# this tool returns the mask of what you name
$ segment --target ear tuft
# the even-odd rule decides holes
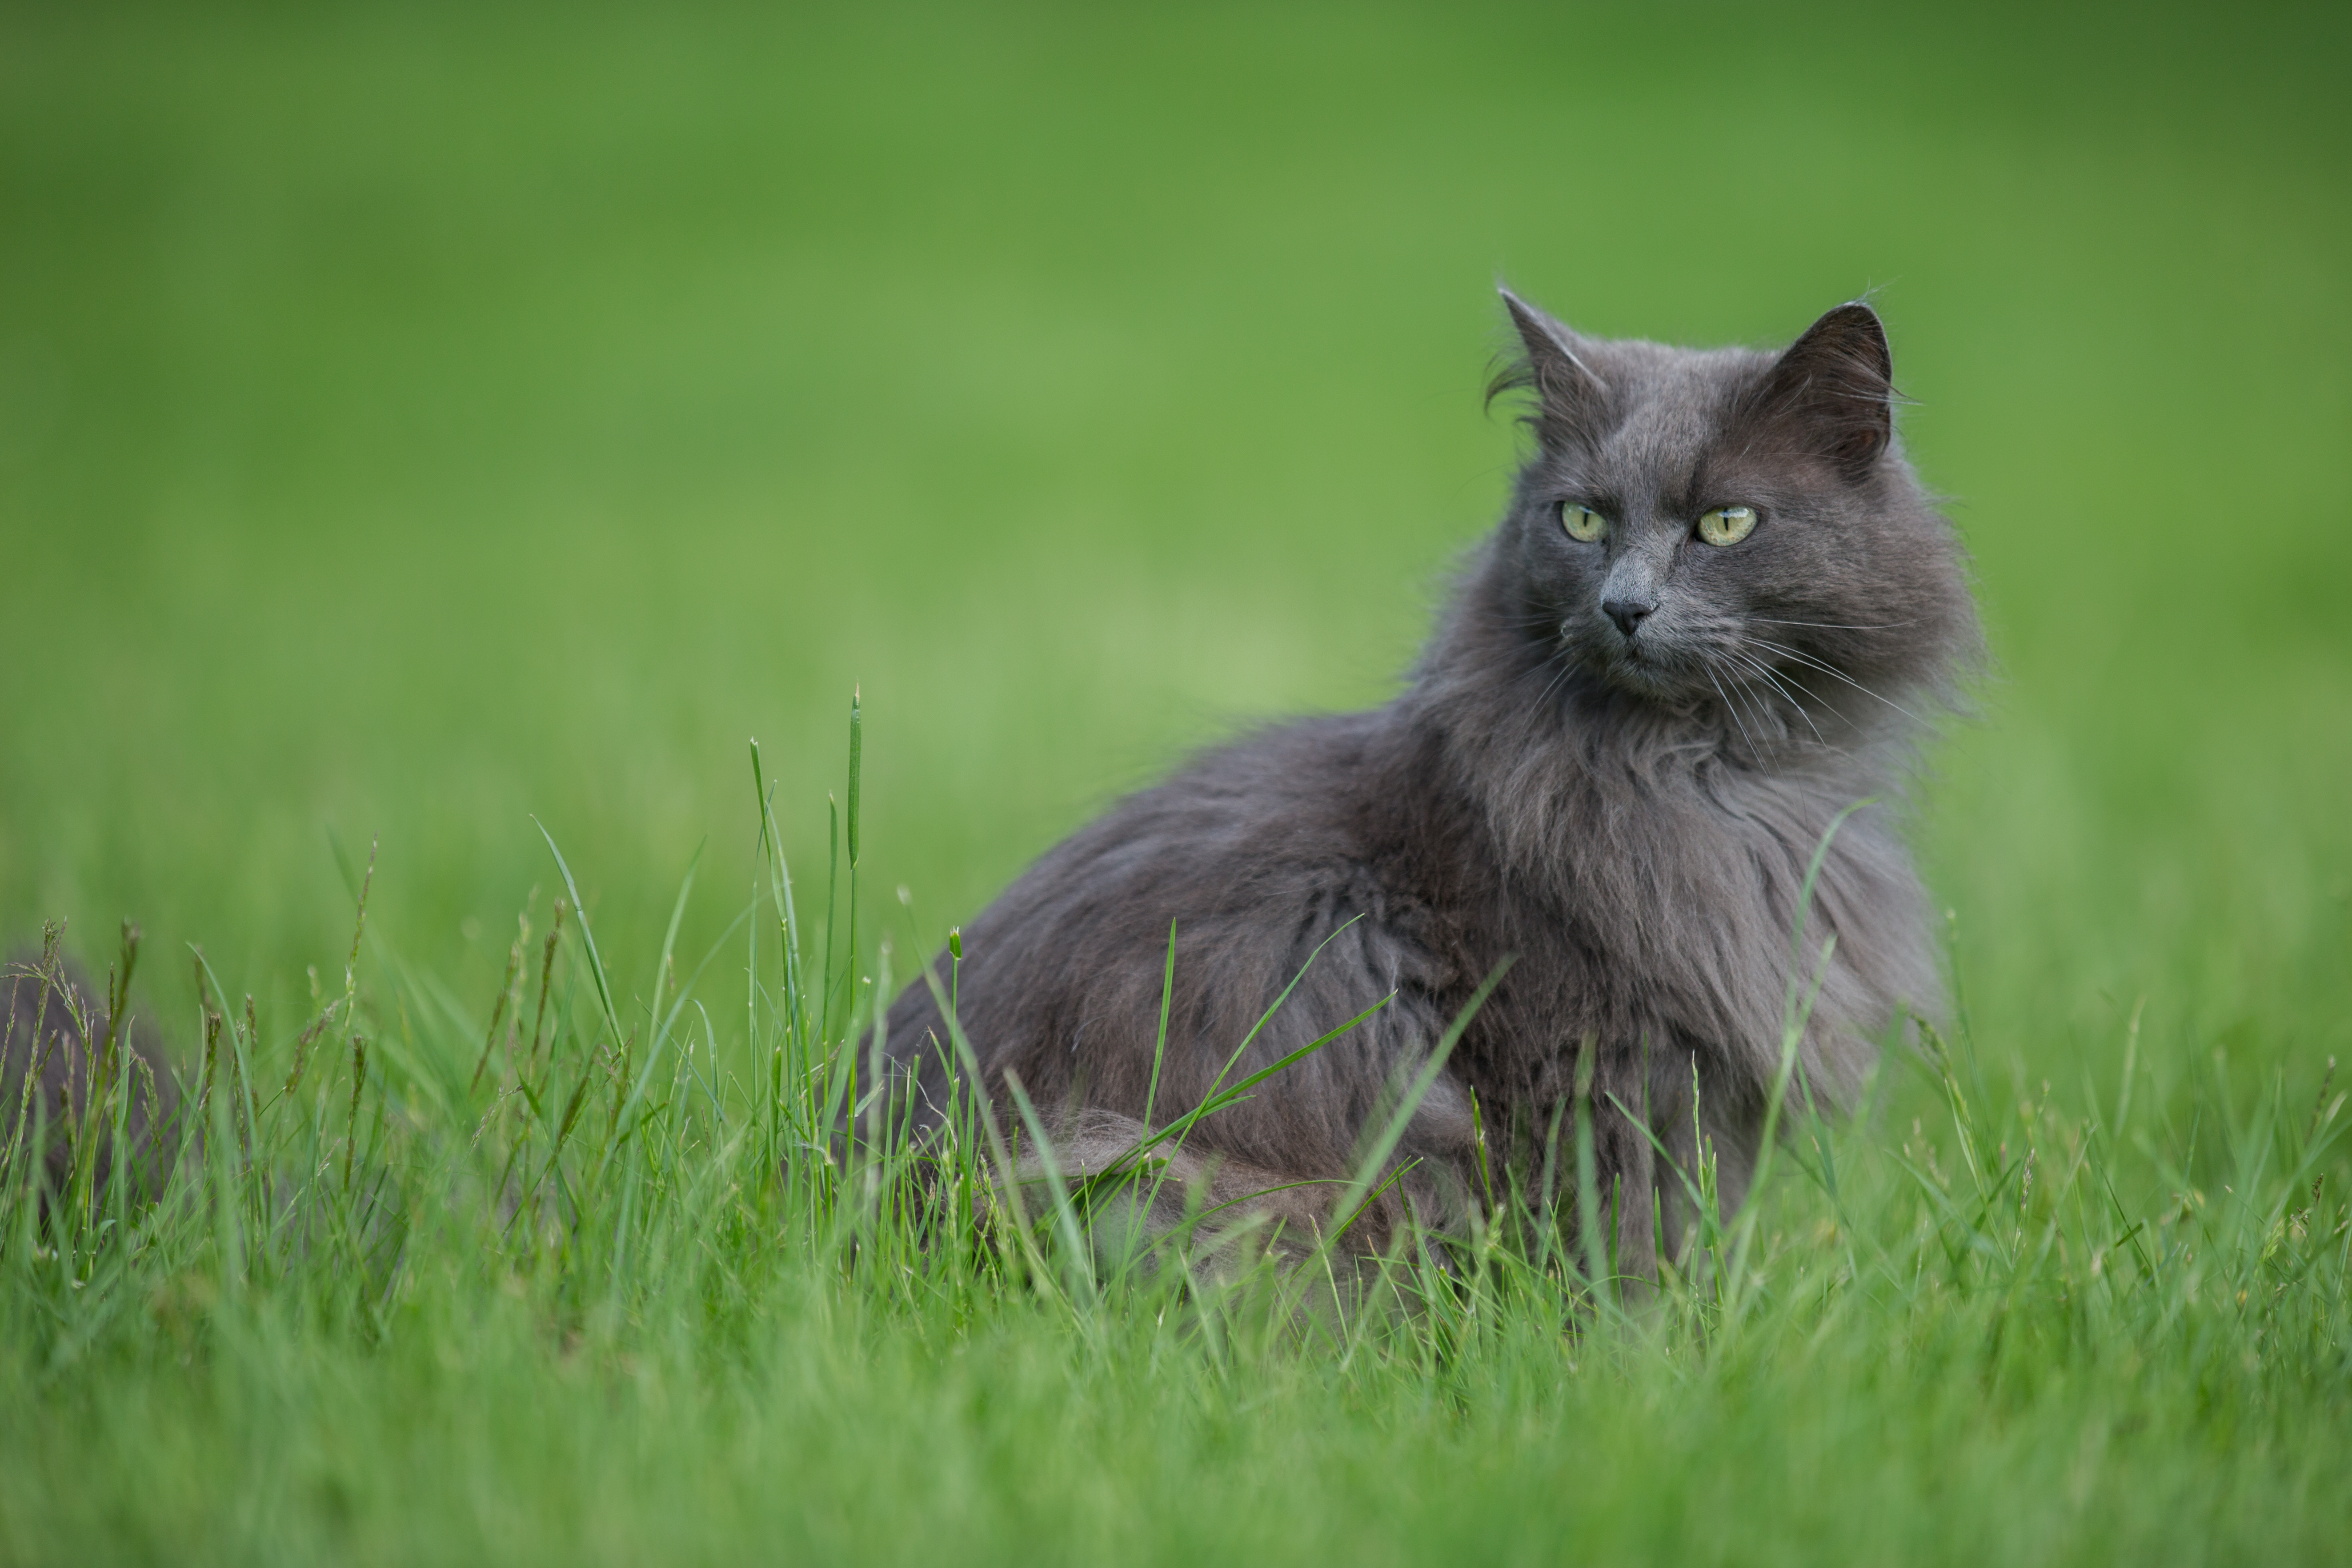
[[[1821,317],[1782,354],[1756,392],[1752,405],[1761,420],[1795,426],[1807,444],[1834,463],[1850,480],[1864,478],[1891,444],[1893,395],[1891,354],[1882,322],[1869,305],[1857,300],[1836,307]]]
[[[1545,447],[1559,447],[1591,432],[1605,410],[1609,390],[1580,353],[1586,346],[1574,331],[1521,300],[1507,287],[1497,289],[1522,346],[1521,354],[1505,367],[1488,385],[1488,400],[1522,388],[1536,393],[1536,406],[1526,420]]]

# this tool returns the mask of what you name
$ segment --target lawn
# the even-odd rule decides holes
[[[2352,1533],[2352,1144],[2341,1137],[2352,1054],[2352,485],[2346,12],[1646,7],[815,8],[23,5],[0,11],[0,947],[64,921],[64,947],[103,973],[127,917],[142,928],[132,994],[196,1072],[215,1008],[215,1142],[166,1206],[43,1229],[20,1182],[0,1199],[0,1560],[1155,1560],[2330,1561]],[[1519,437],[1481,393],[1503,335],[1497,278],[1590,331],[1696,343],[1785,341],[1830,304],[1871,290],[1893,337],[1906,446],[1972,551],[1995,668],[1932,752],[1914,817],[1962,1004],[1948,1057],[1890,1062],[1852,1126],[1800,1128],[1716,1273],[1622,1310],[1586,1291],[1577,1260],[1493,1255],[1464,1280],[1398,1279],[1413,1308],[1304,1329],[1264,1302],[1095,1278],[1040,1234],[919,1249],[906,1216],[792,1153],[826,1093],[830,1018],[782,955],[890,984],[998,888],[1106,802],[1255,717],[1371,703],[1396,688],[1454,563],[1497,513]],[[855,689],[861,702],[859,927],[828,897]],[[542,1044],[500,1043],[547,985]]]

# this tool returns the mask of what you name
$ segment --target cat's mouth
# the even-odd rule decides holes
[[[1696,677],[1689,653],[1671,637],[1662,637],[1644,625],[1627,634],[1612,626],[1600,634],[1601,672],[1611,682],[1630,692],[1652,699],[1678,699],[1685,696]]]
[[[1696,674],[1688,653],[1669,637],[1662,637],[1648,626],[1638,626],[1630,635],[1611,625],[1592,626],[1572,616],[1558,626],[1560,643],[1570,658],[1616,689],[1655,700],[1685,698],[1694,680],[1704,683],[1704,676]]]
[[[1638,631],[1633,635],[1617,637],[1607,659],[1608,672],[1619,684],[1646,695],[1664,696],[1678,690],[1682,683],[1677,678],[1679,662]]]

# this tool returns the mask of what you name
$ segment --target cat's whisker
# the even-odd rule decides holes
[[[1734,680],[1731,684],[1748,702],[1760,730],[1780,739],[1793,740],[1793,732],[1766,696],[1750,685]]]
[[[1727,710],[1734,720],[1753,754],[1760,758],[1762,754],[1752,735],[1748,731],[1744,720],[1711,668],[1706,671],[1710,683],[1714,686],[1724,703]]]
[[[1796,694],[1800,692],[1818,702],[1820,699],[1802,684],[1780,674],[1759,668],[1759,672],[1795,708],[1815,737],[1817,743],[1830,750],[1843,752],[1844,749],[1829,742],[1803,701]],[[1843,715],[1823,701],[1822,705],[1843,721]],[[1797,689],[1793,693],[1789,688],[1792,685]]]
[[[1753,688],[1752,684],[1735,678],[1722,688],[1727,694],[1738,699],[1749,717],[1754,720],[1757,731],[1769,737],[1774,733],[1776,727],[1769,704]],[[1788,726],[1781,722],[1776,728],[1784,733]]]
[[[1540,710],[1549,700],[1553,692],[1563,685],[1573,673],[1575,667],[1573,659],[1562,649],[1554,655],[1560,662],[1560,668],[1548,681],[1533,705],[1534,710]]]
[[[1805,720],[1822,749],[1840,756],[1852,757],[1853,753],[1846,747],[1828,741],[1805,705],[1789,691],[1790,686],[1851,727],[1853,721],[1839,709],[1821,697],[1786,670],[1773,670],[1753,659],[1753,656],[1740,655],[1741,658],[1756,663],[1759,672],[1775,686]]]
[[[1810,715],[1790,687],[1794,687],[1843,720],[1844,715],[1783,671],[1778,670],[1766,662],[1737,647],[1729,647],[1721,650],[1724,657],[1756,675],[1794,705],[1810,720]]]
[[[1927,722],[1906,709],[1826,663],[1797,649],[1759,638],[1749,638],[1751,645],[1793,658],[1845,683],[1924,727]]]
[[[1749,616],[1748,618],[1760,624],[1813,628],[1853,631],[1898,628],[1916,625],[1915,618],[1889,623],[1861,624],[1828,623],[1774,619],[1769,617]]]
[[[1511,617],[1504,623],[1520,630],[1540,626],[1564,630],[1564,625],[1557,615],[1549,611]]]
[[[1725,649],[1726,657],[1753,672],[1769,685],[1795,708],[1815,736],[1817,742],[1825,746],[1829,744],[1809,712],[1782,682],[1780,676],[1752,656],[1744,653],[1736,648]]]

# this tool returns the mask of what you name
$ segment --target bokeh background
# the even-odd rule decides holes
[[[1410,660],[1450,565],[1496,514],[1517,435],[1480,396],[1501,332],[1497,277],[1589,331],[1696,343],[1785,341],[1829,304],[1873,289],[1894,338],[1908,445],[1974,551],[1999,665],[1976,716],[1937,746],[1917,826],[1980,1044],[2063,1084],[2111,1058],[2141,1000],[2158,1061],[2306,1075],[2352,1041],[2352,629],[2348,10],[1854,5],[1043,6],[193,5],[0,11],[0,935],[63,916],[80,952],[103,955],[123,915],[146,926],[153,1005],[192,1009],[179,943],[202,942],[228,985],[280,999],[348,943],[350,874],[381,837],[372,926],[392,950],[486,1003],[524,900],[557,887],[534,813],[580,869],[606,952],[642,975],[685,868],[707,841],[686,945],[715,938],[747,895],[756,815],[745,741],[759,738],[803,882],[823,878],[826,793],[842,791],[850,689],[865,692],[867,898],[909,885],[925,933],[968,916],[1046,844],[1193,746],[1262,715],[1377,701]]]

